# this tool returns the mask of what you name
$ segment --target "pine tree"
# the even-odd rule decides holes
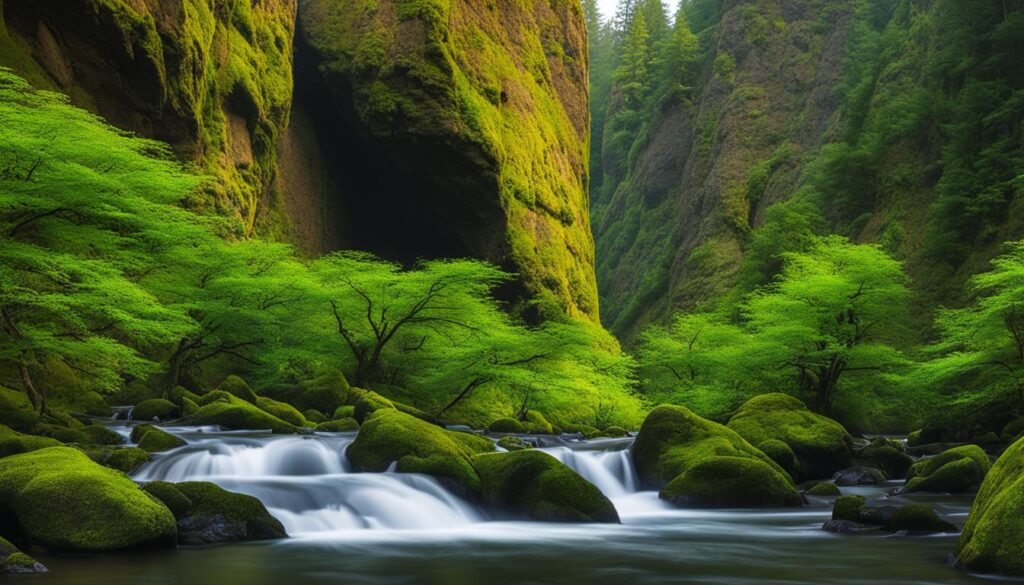
[[[628,108],[635,110],[639,108],[650,87],[650,78],[651,52],[648,43],[649,35],[643,11],[637,11],[627,31],[623,46],[621,61],[614,74],[614,78],[623,95],[624,100]]]
[[[677,83],[688,93],[692,80],[694,67],[699,55],[699,41],[690,28],[681,5],[677,13],[671,36],[667,43],[665,61],[670,78]]]

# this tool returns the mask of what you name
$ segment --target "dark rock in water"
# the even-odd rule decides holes
[[[921,504],[912,504],[898,508],[886,524],[887,529],[893,531],[905,531],[915,533],[958,532],[956,526],[944,520],[929,507]]]
[[[11,543],[2,537],[0,537],[0,574],[33,573],[47,572],[47,568],[22,552]]]
[[[829,520],[822,526],[823,530],[830,532],[842,534],[849,534],[879,530],[880,526],[874,526],[849,520],[838,519],[840,520]]]
[[[855,459],[858,466],[871,467],[883,470],[889,478],[899,478],[904,476],[914,462],[912,458],[905,453],[905,449],[898,442],[881,438],[874,440],[864,448],[858,451]]]
[[[521,438],[513,436],[504,436],[496,442],[498,446],[508,451],[515,451],[533,448],[533,445]]]
[[[836,496],[840,496],[841,492],[836,484],[830,481],[816,483],[811,488],[806,491],[808,495],[825,497]]]
[[[859,510],[859,521],[864,523],[873,525],[886,526],[890,524],[901,508],[893,505],[885,505],[881,506],[865,506]]]
[[[257,498],[228,491],[208,482],[187,482],[176,484],[160,481],[145,484],[143,489],[162,502],[174,515],[177,522],[179,544],[192,545],[201,545],[254,540],[285,538],[287,534],[279,521],[271,515]]]
[[[831,480],[838,486],[876,485],[882,483],[887,479],[885,473],[878,469],[869,467],[852,467],[836,473]]]

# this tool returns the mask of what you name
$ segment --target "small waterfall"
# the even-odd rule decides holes
[[[637,476],[627,449],[603,451],[597,450],[574,450],[567,447],[554,447],[541,449],[572,469],[595,486],[610,499],[620,498],[636,492],[638,485]]]
[[[305,535],[363,529],[424,530],[459,527],[485,520],[485,516],[471,505],[450,493],[431,477],[412,474],[386,473],[353,473],[343,452],[353,439],[345,437],[286,437],[257,438],[219,434],[215,437],[190,438],[189,445],[158,457],[138,470],[134,477],[138,481],[210,481],[224,488],[259,498],[292,535]]]

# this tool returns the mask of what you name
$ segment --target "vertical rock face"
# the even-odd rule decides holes
[[[1,4],[0,65],[13,68],[36,85],[68,94],[76,104],[89,108],[117,126],[170,143],[178,154],[221,179],[191,204],[201,207],[213,206],[240,219],[244,230],[252,230],[262,207],[270,203],[275,172],[277,136],[286,125],[292,96],[292,51],[297,0],[63,0],[59,2],[31,0],[4,0]]]
[[[615,191],[600,224],[596,228],[605,324],[627,337],[648,322],[665,317],[672,310],[713,300],[731,284],[740,262],[742,241],[750,227],[757,224],[765,208],[790,191],[799,178],[802,154],[821,146],[833,134],[839,102],[832,92],[841,79],[844,43],[855,3],[808,0],[733,0],[722,3],[722,19],[702,34],[712,53],[703,79],[689,100],[678,100],[662,112]],[[768,184],[752,184],[750,171],[759,165],[769,168]]]
[[[308,246],[324,248],[337,244],[336,225],[347,244],[409,261],[418,257],[469,256],[485,258],[518,272],[524,288],[573,316],[596,319],[598,310],[587,194],[588,111],[586,38],[581,8],[575,0],[535,2],[471,2],[460,0],[304,0],[300,5],[296,63],[296,119],[308,120],[307,131],[289,132],[288,142],[294,153],[317,152],[324,158],[318,162],[298,153],[282,175],[288,208],[311,217],[326,209],[340,219],[304,233]]]
[[[177,153],[220,180],[188,204],[238,216],[242,231],[294,240],[312,254],[353,246],[406,262],[422,257],[467,256],[488,259],[520,274],[520,286],[507,292],[510,299],[533,293],[570,315],[597,320],[598,307],[587,194],[588,115],[586,38],[581,8],[575,0],[531,2],[471,2],[460,0],[302,0],[259,0],[0,0],[0,66],[10,66],[38,86],[58,90],[120,127],[170,143]],[[297,11],[302,29],[296,38]]]

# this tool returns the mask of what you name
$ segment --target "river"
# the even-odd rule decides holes
[[[147,584],[188,585],[412,584],[483,585],[559,583],[643,585],[669,583],[718,584],[976,584],[1008,581],[965,574],[944,565],[955,546],[957,535],[917,536],[879,534],[834,535],[819,528],[830,516],[830,498],[814,498],[802,509],[710,511],[674,509],[662,503],[654,492],[639,491],[627,450],[631,439],[567,442],[543,449],[569,465],[603,491],[614,502],[623,522],[619,525],[544,524],[495,518],[450,493],[430,477],[395,473],[353,473],[343,453],[355,434],[319,434],[307,437],[279,436],[182,427],[168,429],[188,441],[188,445],[156,456],[134,474],[135,480],[207,481],[260,498],[292,535],[286,540],[113,556],[37,555],[52,572],[27,579],[42,584],[107,585]],[[880,486],[842,489],[868,498],[925,502],[961,526],[972,504],[969,496],[885,497],[898,482]]]

